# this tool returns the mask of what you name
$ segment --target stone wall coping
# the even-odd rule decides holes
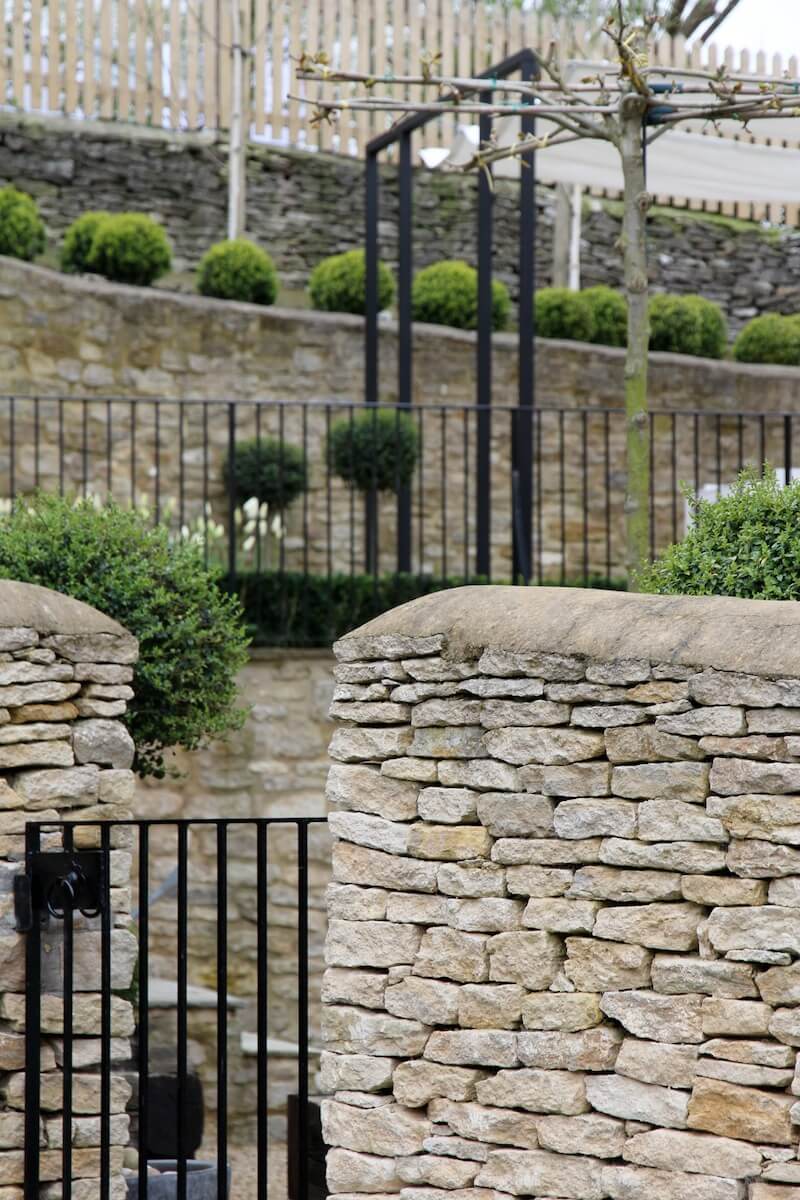
[[[514,653],[555,653],[605,661],[641,659],[659,663],[743,673],[766,677],[800,677],[800,606],[797,602],[642,594],[575,588],[492,586],[463,586],[418,598],[379,616],[348,635],[342,641],[384,635],[419,637],[444,635],[448,657],[471,658],[484,649],[495,648]]]
[[[39,585],[11,580],[0,580],[0,628],[29,628],[43,635],[56,634],[85,637],[104,634],[132,640],[131,636],[121,625],[88,604]]]

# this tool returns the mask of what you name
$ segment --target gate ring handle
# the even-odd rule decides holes
[[[76,898],[76,891],[73,883],[75,876],[71,872],[71,875],[52,882],[46,893],[46,902],[49,913],[58,919],[63,919],[67,906],[74,909],[74,902]],[[55,898],[58,891],[63,895],[65,903],[59,908]]]

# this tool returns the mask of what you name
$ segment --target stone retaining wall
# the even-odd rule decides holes
[[[413,602],[378,619],[338,643],[334,711],[343,724],[333,735],[328,790],[334,846],[326,957],[323,1077],[329,1190],[339,1200],[400,1196],[404,1200],[504,1200],[511,1196],[611,1200],[789,1200],[800,1194],[800,638],[800,609],[791,603],[565,592],[554,589],[462,589]]]
[[[83,604],[37,586],[1,581],[0,586],[0,1030],[0,1192],[4,1200],[21,1200],[23,1193],[25,1002],[25,937],[15,932],[13,880],[23,867],[25,821],[102,820],[129,818],[134,789],[133,742],[119,718],[124,714],[137,654],[137,643],[122,627]],[[99,918],[88,919],[76,914],[74,919],[73,1116],[72,1193],[76,1200],[97,1200],[100,1171],[100,1091]],[[45,1198],[61,1196],[62,1144],[61,1085],[63,1016],[62,929],[52,920],[42,939],[42,1013],[41,1076],[42,1140],[40,1172]],[[112,984],[116,993],[130,988],[138,945],[130,927],[130,852],[123,831],[116,831],[110,851]],[[124,1200],[123,1155],[129,1136],[129,1085],[122,1073],[111,1076],[111,1200]],[[112,996],[112,1061],[121,1064],[130,1057],[129,1040],[134,1031],[134,1010],[127,998]],[[76,830],[75,844],[78,849],[99,845],[98,829]],[[62,834],[44,836],[43,848],[58,848]]]

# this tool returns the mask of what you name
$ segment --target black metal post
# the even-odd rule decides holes
[[[237,562],[236,531],[235,513],[236,509],[236,478],[235,471],[236,449],[236,408],[234,403],[228,403],[228,450],[227,467],[228,471],[227,518],[228,548],[228,574],[232,583],[235,577]]]
[[[377,154],[368,152],[365,167],[365,183],[366,187],[365,206],[366,228],[365,263],[365,314],[366,320],[365,399],[368,404],[377,404],[379,389],[378,323],[379,307],[378,276],[378,235],[379,179]],[[365,533],[366,573],[377,573],[377,564],[375,551],[378,516],[377,492],[371,488],[365,495]]]
[[[535,189],[535,154],[531,153],[520,158],[519,235],[518,359],[518,415],[513,427],[515,436],[512,448],[512,462],[517,481],[515,500],[518,508],[514,522],[513,579],[528,584],[531,576],[533,511],[533,410],[535,403],[535,320],[534,313],[536,212]],[[534,60],[530,59],[521,64],[521,79],[527,82],[533,79],[536,73]],[[533,136],[536,122],[533,115],[521,117],[521,134]]]
[[[412,133],[408,131],[401,136],[399,152],[398,303],[398,400],[400,408],[410,408],[412,403],[412,358],[413,354],[411,296],[413,266],[412,221],[413,189],[412,154]],[[411,484],[399,484],[397,495],[397,571],[405,573],[411,572]]]
[[[491,509],[491,468],[490,459],[491,437],[492,339],[492,238],[493,193],[486,171],[480,171],[478,186],[478,312],[477,335],[477,408],[476,521],[476,574],[491,578],[491,544],[490,531]],[[479,135],[482,146],[490,140],[492,128],[491,115],[481,114],[479,122]],[[491,103],[492,93],[486,92],[483,99]]]
[[[38,914],[34,909],[32,926],[26,937],[25,1052],[25,1097],[24,1192],[25,1200],[39,1200],[39,1153],[41,1108],[40,1085],[41,967],[40,957],[41,943],[41,931]],[[30,862],[31,856],[40,850],[40,826],[28,823],[25,831],[26,863]]]

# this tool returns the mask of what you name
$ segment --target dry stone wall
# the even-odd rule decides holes
[[[132,694],[130,684],[137,655],[137,642],[122,627],[83,604],[39,587],[0,581],[0,1194],[4,1200],[21,1200],[23,1193],[25,1022],[25,938],[14,927],[13,879],[23,870],[26,821],[88,820],[99,824],[74,831],[76,849],[98,846],[101,821],[129,817],[134,792],[133,743],[120,719]],[[100,1186],[100,1087],[99,920],[75,915],[74,930],[72,1193],[75,1200],[96,1200]],[[53,920],[42,939],[41,1160],[42,1197],[61,1197],[62,1135],[63,936]],[[123,835],[114,834],[110,856],[112,988],[121,993],[130,987],[138,943],[130,929],[130,852]],[[123,1157],[129,1136],[130,1087],[121,1071],[111,1076],[110,1160],[112,1200],[124,1200]],[[112,1060],[121,1063],[130,1057],[129,1040],[134,1031],[134,1009],[126,998],[112,997]],[[63,843],[60,830],[42,836],[42,849],[56,849]]]
[[[334,845],[324,986],[323,1121],[330,1193],[338,1199],[505,1200],[512,1195],[587,1200],[789,1200],[800,1195],[800,615],[795,604],[534,589],[461,589],[410,603],[339,642],[328,792]]]

